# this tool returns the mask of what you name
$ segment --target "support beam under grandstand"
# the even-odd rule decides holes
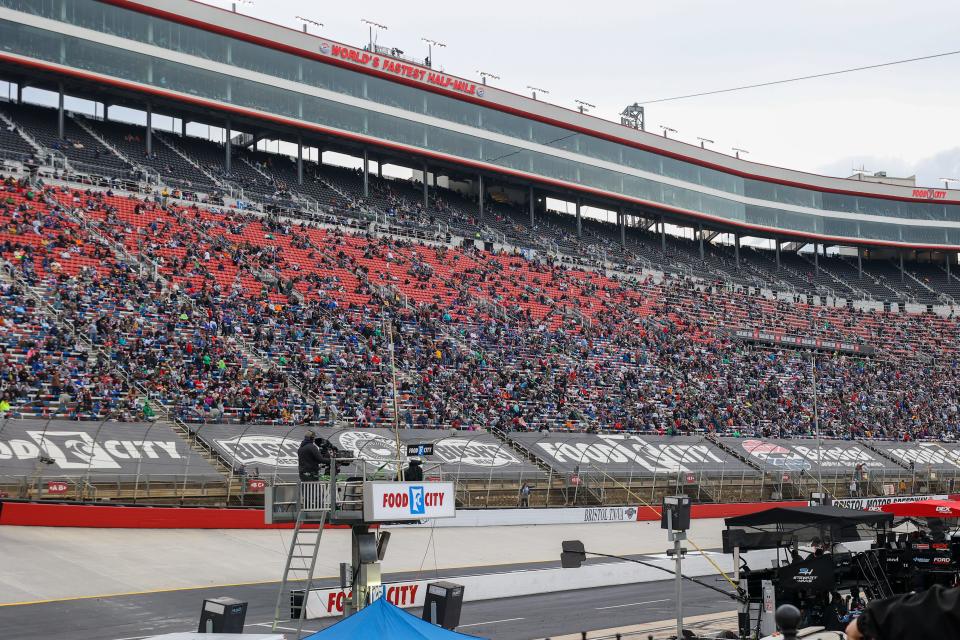
[[[740,265],[740,234],[734,234],[735,256],[736,266],[739,271]]]
[[[17,104],[22,106],[23,102],[23,92],[24,84],[21,82],[17,84]]]
[[[666,243],[665,222],[664,218],[661,214],[660,221],[661,245],[661,250],[663,254],[666,254]]]
[[[701,261],[704,260],[704,232],[702,224],[700,224],[697,229],[697,233],[699,241],[699,256]]]
[[[65,134],[64,93],[64,88],[62,82],[58,86],[58,138],[63,139]]]
[[[815,271],[819,274],[819,243],[813,243],[814,251],[814,257]]]
[[[362,161],[363,187],[363,194],[364,198],[369,198],[369,164],[368,151],[364,148]]]
[[[109,118],[109,110],[110,104],[104,101],[103,106],[103,120],[108,122]]]
[[[624,248],[626,245],[625,235],[626,221],[626,214],[622,208],[619,208],[617,214],[618,212],[618,218],[620,230],[620,236],[621,244]]]
[[[297,172],[298,184],[301,185],[303,184],[303,145],[302,136],[298,135],[297,144]]]
[[[863,276],[862,261],[862,257],[863,251],[862,247],[858,246],[857,249],[857,261],[858,275],[858,279],[862,280]]]
[[[951,257],[950,259],[951,253],[947,252],[945,258],[946,256],[946,265],[947,279],[949,280],[951,277]]]
[[[776,263],[777,269],[779,272],[781,265],[781,242],[779,239],[775,239],[776,255]]]
[[[231,167],[232,143],[231,138],[232,132],[230,119],[228,119],[225,124],[225,143],[224,147],[225,151],[225,160],[224,165],[225,169],[228,174],[231,172]]]
[[[483,177],[481,173],[478,182],[478,203],[479,219],[482,220],[484,213],[484,186]]]
[[[900,277],[902,283],[905,280],[904,261],[904,251],[901,250],[899,253],[899,261]]]
[[[149,157],[153,152],[152,149],[153,144],[152,137],[152,104],[148,102],[146,106],[146,133],[145,138],[146,152]]]
[[[529,211],[530,225],[533,229],[535,222],[535,196],[534,191],[532,183],[529,187]]]
[[[581,207],[581,203],[579,198],[577,198],[575,203],[576,213],[576,223],[577,237],[582,237],[582,226]]]
[[[424,213],[428,215],[429,207],[428,173],[428,167],[426,163],[424,163],[423,168],[423,199]]]

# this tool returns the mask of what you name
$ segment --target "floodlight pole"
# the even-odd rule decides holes
[[[675,593],[676,615],[676,625],[677,639],[680,640],[683,636],[682,585],[682,542],[686,537],[685,531],[673,531],[673,509],[666,510],[667,519],[668,539],[674,543],[672,552],[675,557]]]

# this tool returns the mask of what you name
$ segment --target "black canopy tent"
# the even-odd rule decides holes
[[[860,529],[884,527],[892,524],[893,518],[891,514],[820,505],[816,506],[776,507],[763,511],[725,519],[727,530],[723,532],[724,551],[729,552],[734,547],[739,547],[743,550],[781,547],[798,543],[808,543],[816,539],[825,542],[835,543],[861,540]]]

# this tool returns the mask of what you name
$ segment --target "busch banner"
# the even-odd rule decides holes
[[[401,464],[405,465],[408,458],[405,443],[430,444],[434,451],[422,459],[429,475],[431,465],[438,464],[443,474],[451,474],[463,477],[518,477],[537,473],[536,467],[518,456],[510,446],[485,433],[432,430],[401,430]],[[263,425],[243,426],[210,424],[197,429],[198,437],[211,445],[236,467],[245,466],[248,470],[259,469],[262,475],[276,473],[282,476],[296,475],[297,469],[297,452],[306,428],[300,427],[292,430]],[[341,429],[320,428],[315,430],[319,436],[329,440],[341,451],[353,455],[365,465],[367,474],[378,472],[385,476],[396,474],[398,457],[394,432],[387,429]]]
[[[8,420],[0,422],[0,475],[36,474],[46,477],[78,477],[86,475],[108,477],[146,475],[180,477],[184,475],[219,477],[219,473],[194,451],[167,425],[111,422],[101,423],[58,420]]]

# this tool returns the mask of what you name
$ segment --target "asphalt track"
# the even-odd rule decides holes
[[[13,640],[135,640],[148,636],[180,631],[195,631],[203,598],[227,596],[249,602],[245,633],[265,633],[270,631],[278,584],[269,584],[193,589],[99,598],[84,598],[0,607],[0,628],[3,638]],[[460,632],[498,640],[524,640],[664,620],[674,614],[674,582],[668,580],[654,582],[467,603],[463,607]],[[735,608],[732,601],[708,589],[685,581],[683,602],[685,615],[725,612]],[[339,618],[305,621],[304,630],[316,631],[336,622]],[[277,630],[291,637],[294,626],[286,622]],[[721,586],[718,578],[704,578]],[[412,614],[419,615],[419,609],[409,609]]]

